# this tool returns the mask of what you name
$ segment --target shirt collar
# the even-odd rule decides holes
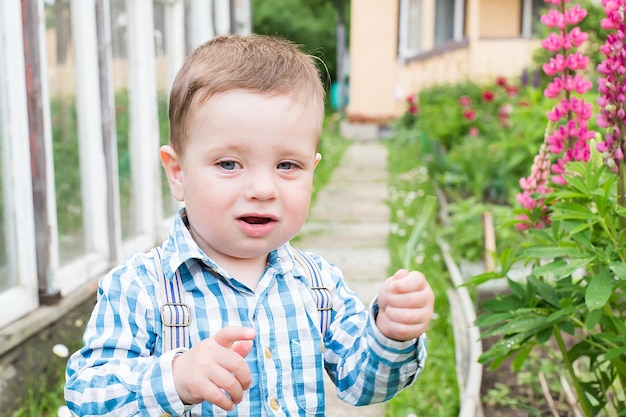
[[[172,279],[175,273],[183,263],[196,261],[202,263],[211,270],[225,278],[229,279],[230,275],[221,267],[208,257],[191,236],[189,229],[189,224],[185,207],[181,208],[175,216],[173,225],[170,230],[168,239],[162,245],[162,267],[164,276],[168,279]],[[299,270],[292,253],[292,248],[288,242],[270,253],[268,257],[268,266],[274,268],[278,274],[282,275],[295,269]],[[298,275],[304,275],[300,272],[300,274],[293,272]]]

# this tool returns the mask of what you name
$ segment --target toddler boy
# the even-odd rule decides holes
[[[386,401],[416,380],[426,357],[424,333],[433,315],[434,295],[423,274],[401,270],[384,283],[369,310],[346,285],[339,269],[313,253],[305,256],[316,264],[332,304],[328,329],[321,331],[316,301],[309,275],[299,263],[289,241],[302,229],[309,207],[314,170],[321,158],[318,148],[324,114],[324,90],[314,59],[289,42],[268,36],[220,36],[200,46],[187,57],[174,82],[170,99],[170,142],[159,151],[173,196],[184,204],[175,219],[169,236],[156,251],[134,255],[100,279],[97,302],[84,334],[84,347],[73,355],[68,362],[65,394],[68,407],[80,416],[236,415],[241,416],[324,416],[323,371],[328,372],[343,400],[356,406]],[[161,282],[181,301],[184,327],[174,329],[178,339],[167,349],[162,340],[167,329]]]

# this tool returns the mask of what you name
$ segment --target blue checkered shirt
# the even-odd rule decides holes
[[[335,384],[340,398],[354,406],[386,401],[413,382],[422,369],[426,357],[425,336],[405,343],[387,339],[375,326],[376,300],[368,309],[346,285],[338,268],[315,255],[310,254],[320,267],[325,284],[331,286],[333,307],[330,325],[322,345],[316,301],[304,272],[294,259],[291,247],[287,244],[270,253],[267,266],[254,291],[241,284],[205,255],[192,238],[188,230],[183,209],[175,221],[169,237],[162,245],[162,266],[165,279],[171,279],[178,269],[186,292],[185,301],[191,308],[190,345],[210,337],[227,325],[253,326],[257,334],[252,351],[246,358],[252,375],[252,385],[234,411],[227,412],[207,402],[196,405],[190,412],[195,416],[320,416],[325,415],[323,375],[325,369]],[[79,416],[160,416],[165,412],[177,417],[186,410],[175,389],[172,372],[172,357],[185,349],[175,349],[162,354],[158,280],[152,255],[138,253],[100,279],[98,300],[84,334],[84,347],[72,355],[68,362],[65,398],[70,409]]]

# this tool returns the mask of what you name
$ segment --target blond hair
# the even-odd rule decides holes
[[[218,36],[199,46],[186,58],[173,83],[169,101],[170,144],[177,153],[182,154],[187,138],[186,126],[193,111],[215,95],[237,89],[241,89],[268,95],[289,95],[318,112],[320,116],[320,130],[324,108],[324,89],[314,57],[305,53],[294,43],[281,38],[259,35],[240,36],[236,35]]]

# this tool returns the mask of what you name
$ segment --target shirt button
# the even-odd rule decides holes
[[[271,359],[272,357],[272,350],[269,346],[264,349],[264,355],[266,359]]]
[[[280,405],[279,401],[275,398],[271,398],[273,399],[270,399],[269,403],[272,410],[276,411],[280,409]]]

